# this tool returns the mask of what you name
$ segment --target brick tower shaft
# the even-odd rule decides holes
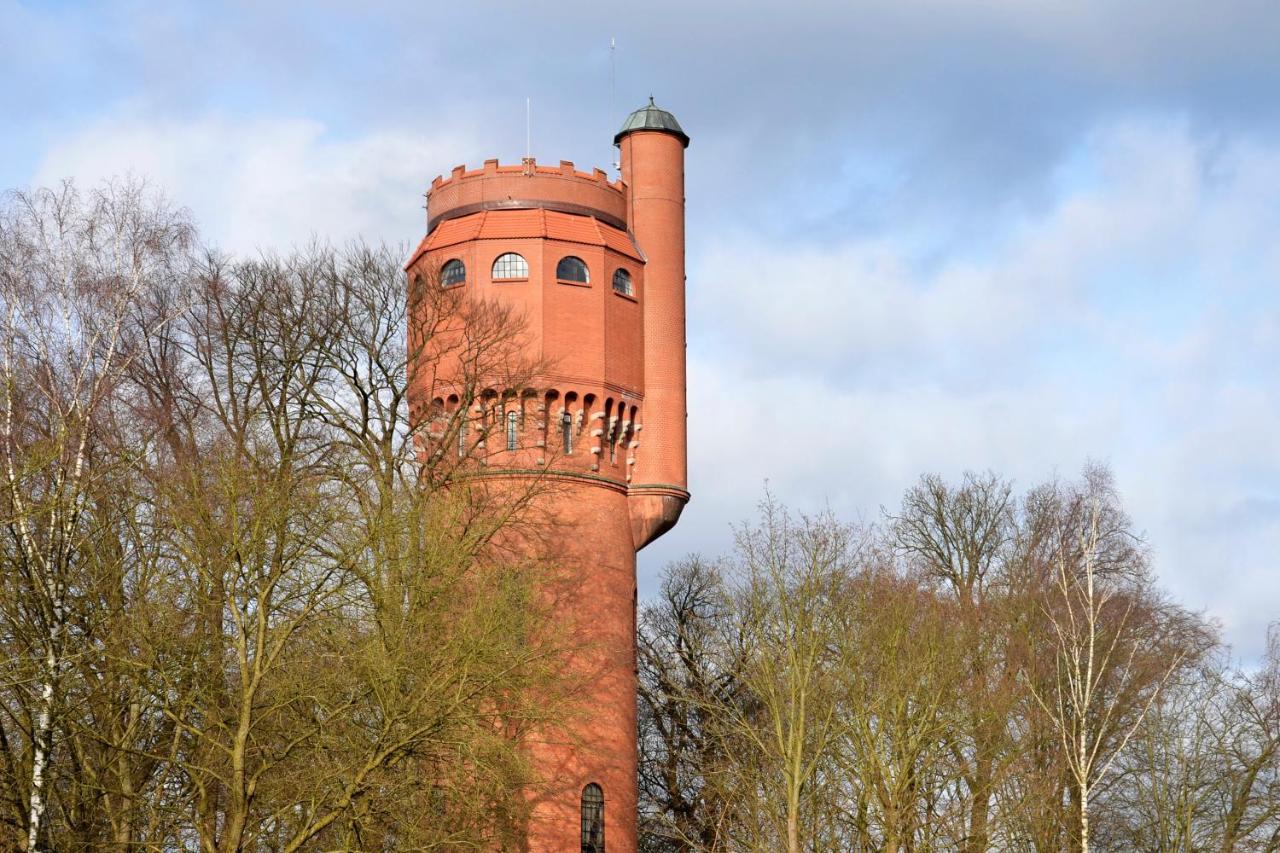
[[[651,102],[630,116],[614,140],[621,150],[622,180],[612,183],[603,171],[578,172],[570,162],[544,167],[529,158],[516,167],[489,160],[478,170],[457,166],[448,177],[435,178],[428,193],[428,233],[407,265],[411,286],[441,288],[467,304],[495,303],[511,311],[524,325],[524,356],[543,368],[516,384],[500,375],[476,378],[455,355],[411,388],[411,407],[431,421],[429,454],[455,454],[463,478],[495,487],[531,482],[546,487],[539,500],[548,526],[540,537],[560,570],[552,588],[544,591],[559,633],[571,640],[563,667],[587,686],[576,713],[526,742],[543,784],[533,799],[525,850],[535,853],[631,853],[637,851],[636,608],[635,552],[674,526],[687,500],[684,254],[684,152],[689,140],[674,118]],[[412,325],[409,343],[430,349],[429,333]]]

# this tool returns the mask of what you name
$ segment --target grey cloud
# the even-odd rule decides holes
[[[827,500],[845,516],[891,506],[920,472],[993,468],[1027,485],[1096,456],[1112,461],[1139,524],[1148,528],[1166,582],[1191,606],[1208,605],[1242,647],[1261,641],[1257,626],[1280,610],[1271,582],[1278,532],[1264,512],[1246,530],[1224,508],[1267,506],[1277,495],[1277,391],[1270,366],[1280,360],[1276,298],[1280,131],[1280,13],[1270,0],[1172,0],[815,2],[586,3],[330,3],[167,6],[118,2],[71,14],[66,7],[0,6],[0,72],[21,83],[0,94],[0,111],[21,129],[5,140],[8,184],[124,171],[148,171],[235,248],[303,239],[312,230],[411,242],[421,234],[420,191],[453,163],[523,154],[525,96],[534,99],[534,154],[604,166],[621,115],[651,93],[679,116],[693,138],[688,161],[693,499],[683,524],[642,555],[646,578],[666,558],[695,547],[715,551],[727,545],[727,523],[747,517],[766,477],[781,497],[809,510]],[[609,37],[618,37],[618,97],[610,102]]]

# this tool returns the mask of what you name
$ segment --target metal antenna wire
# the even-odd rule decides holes
[[[606,130],[612,127],[616,121],[616,38],[611,35],[610,42],[610,92],[608,124]],[[620,169],[620,162],[615,159],[613,151],[611,146],[608,162],[612,164],[615,170]]]

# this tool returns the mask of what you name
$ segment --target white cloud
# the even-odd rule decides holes
[[[1273,365],[1280,361],[1280,252],[1273,236],[1280,231],[1280,148],[1244,138],[1200,138],[1182,121],[1128,121],[1103,125],[1072,154],[1087,165],[1043,211],[1003,225],[978,249],[929,261],[900,236],[775,245],[746,230],[716,237],[690,232],[690,463],[694,500],[680,526],[645,553],[642,569],[649,580],[663,561],[693,548],[716,551],[728,547],[728,524],[750,517],[766,479],[779,497],[807,510],[828,502],[842,515],[873,519],[923,472],[990,468],[1026,486],[1053,474],[1073,475],[1088,457],[1111,462],[1139,527],[1147,530],[1164,583],[1188,606],[1208,608],[1243,654],[1257,651],[1265,623],[1280,613],[1280,584],[1273,583],[1280,546],[1280,406]],[[128,116],[98,121],[47,148],[35,183],[73,175],[83,183],[128,172],[148,176],[193,212],[210,241],[239,252],[305,242],[313,235],[414,241],[423,227],[421,193],[435,174],[483,149],[471,137],[396,128],[343,138],[306,119],[235,120],[222,116],[156,121]]]
[[[828,501],[840,514],[873,519],[922,473],[992,469],[1025,487],[1054,475],[1072,476],[1091,457],[1112,464],[1136,525],[1147,531],[1163,583],[1184,604],[1222,620],[1228,639],[1246,656],[1259,651],[1265,624],[1280,613],[1280,401],[1275,234],[1280,226],[1280,149],[1240,139],[1201,139],[1180,121],[1128,121],[1103,126],[1081,145],[1092,177],[1065,186],[1053,205],[997,236],[983,253],[928,266],[893,238],[828,245],[775,246],[746,233],[720,239],[700,253],[690,275],[690,463],[694,499],[681,525],[644,558],[646,575],[683,550],[728,548],[727,524],[750,518],[766,478],[777,496],[806,510]]]
[[[337,242],[356,237],[394,242],[418,240],[426,223],[422,197],[432,177],[454,162],[458,151],[477,150],[472,141],[455,135],[391,130],[337,139],[316,121],[285,118],[238,121],[216,115],[186,121],[115,118],[91,124],[48,147],[33,182],[46,185],[71,175],[83,184],[130,173],[153,181],[176,202],[191,209],[203,235],[216,245],[236,252],[305,243],[315,234]]]

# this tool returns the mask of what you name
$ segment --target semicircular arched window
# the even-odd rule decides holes
[[[566,256],[559,261],[556,270],[557,280],[584,284],[589,283],[589,275],[587,266],[583,260],[575,256]]]
[[[632,279],[630,274],[626,269],[620,268],[614,272],[612,284],[614,291],[629,296],[634,296],[634,288]]]
[[[526,259],[518,253],[509,252],[501,255],[495,260],[492,269],[492,280],[498,280],[529,278],[529,268]]]
[[[461,260],[453,259],[445,263],[441,269],[440,277],[442,287],[448,287],[458,285],[465,283],[466,275],[466,271],[465,266]]]
[[[604,797],[602,788],[597,783],[591,783],[584,787],[582,794],[581,821],[581,853],[605,853],[604,825]]]

